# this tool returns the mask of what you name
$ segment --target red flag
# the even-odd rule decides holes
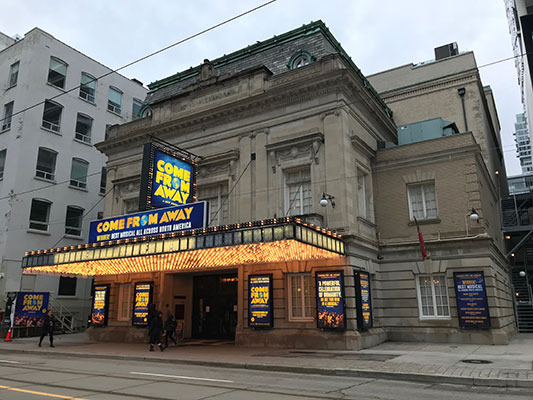
[[[415,217],[414,218],[414,219],[417,229],[419,241],[421,249],[422,259],[424,261],[426,257],[427,256],[422,233],[420,229],[417,221]]]

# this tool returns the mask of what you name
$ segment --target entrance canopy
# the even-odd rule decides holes
[[[41,274],[85,277],[161,271],[180,271],[198,269],[209,269],[246,264],[327,259],[343,257],[344,253],[344,243],[339,235],[311,224],[307,224],[298,219],[289,217],[208,228],[184,232],[158,235],[150,237],[120,240],[28,252],[23,259],[22,266],[24,274]]]

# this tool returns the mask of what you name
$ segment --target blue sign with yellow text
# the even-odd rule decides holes
[[[148,326],[148,316],[149,306],[151,302],[152,294],[152,285],[151,281],[146,283],[138,283],[135,285],[134,302],[133,315],[132,324],[138,326]]]
[[[202,201],[181,206],[148,211],[90,222],[89,243],[96,243],[113,240],[129,239],[183,231],[204,228],[206,221],[207,203]]]
[[[17,296],[15,312],[14,326],[33,327],[43,325],[44,318],[48,312],[49,298],[49,292],[18,292]]]
[[[194,168],[192,164],[181,160],[160,150],[155,150],[154,157],[154,163],[151,190],[151,206],[156,208],[181,205],[193,202],[192,192],[194,173]]]
[[[255,276],[249,276],[249,326],[255,328],[270,328],[273,326],[272,303],[272,275],[257,275]]]

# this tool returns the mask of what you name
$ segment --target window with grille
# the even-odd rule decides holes
[[[410,220],[414,220],[416,218],[417,220],[436,219],[437,217],[437,205],[434,180],[433,181],[427,182],[416,184],[411,184],[407,186],[408,190],[408,196]]]
[[[54,57],[50,57],[50,63],[48,77],[48,83],[49,83],[59,88],[64,88],[66,79],[67,71],[67,64],[61,60]]]
[[[217,226],[227,224],[229,219],[228,212],[229,207],[228,204],[227,193],[228,191],[226,182],[223,184],[218,184],[200,187],[198,189],[198,200],[207,201],[209,205],[209,226]]]
[[[132,286],[129,282],[124,284],[118,284],[118,306],[117,321],[126,321],[130,320],[132,311]]]
[[[312,197],[311,182],[310,167],[291,170],[285,170],[285,215],[291,215],[289,216],[308,214],[312,212]]]
[[[2,132],[4,130],[10,129],[11,125],[13,110],[14,105],[14,101],[12,101],[4,105],[4,110],[1,128]]]
[[[443,273],[442,275],[421,275],[417,276],[417,287],[420,318],[432,318],[437,319],[442,318],[446,319],[450,317],[450,313],[447,288],[446,277]]]
[[[87,188],[87,178],[88,168],[89,162],[80,159],[74,158],[72,160],[70,183],[71,186],[79,188]]]
[[[81,78],[79,96],[80,97],[94,104],[95,99],[96,83],[97,83],[96,78],[89,74],[84,72],[81,73]]]
[[[141,100],[133,98],[132,113],[132,119],[136,119],[141,117],[141,111],[143,104],[143,103]]]
[[[10,66],[9,79],[9,84],[8,86],[9,88],[15,86],[17,83],[18,79],[19,65],[20,65],[18,61]]]
[[[315,292],[314,283],[311,274],[292,274],[288,276],[288,289],[290,294],[289,299],[289,320],[310,320],[314,318],[315,314]]]
[[[61,296],[76,296],[77,278],[73,277],[67,277],[61,276],[59,282],[58,295]]]
[[[108,105],[107,109],[112,112],[117,114],[121,114],[122,94],[122,92],[115,88],[111,87],[109,88],[108,101]]]
[[[4,149],[0,151],[0,180],[2,180],[4,176],[5,162],[7,153],[7,149]]]
[[[90,117],[80,113],[78,113],[77,118],[75,134],[75,138],[85,143],[91,143],[91,135],[93,119]]]
[[[65,234],[77,236],[81,236],[82,232],[82,224],[84,209],[80,207],[74,206],[67,206],[65,225]]]
[[[55,102],[47,101],[45,103],[43,116],[42,127],[49,130],[56,132],[60,132],[61,116],[63,107]]]
[[[36,169],[36,177],[37,177],[49,180],[55,180],[55,170],[56,164],[57,152],[52,150],[40,147],[38,151],[38,155]]]
[[[51,206],[51,202],[44,200],[36,199],[32,199],[32,201],[30,213],[29,228],[44,231],[48,231],[49,223],[49,218]]]

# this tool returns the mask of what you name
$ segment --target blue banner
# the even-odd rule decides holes
[[[16,302],[14,322],[13,326],[30,327],[39,327],[43,325],[44,319],[49,309],[49,292],[18,292]]]
[[[340,272],[316,272],[317,308],[317,326],[321,329],[345,329],[344,299],[343,292],[343,274]]]
[[[454,277],[459,323],[461,327],[468,328],[490,328],[490,318],[483,272],[471,272],[463,273],[455,272]]]
[[[256,275],[254,276],[249,276],[249,326],[255,328],[269,328],[273,326],[272,303],[272,279],[271,275]]]
[[[134,301],[133,316],[132,320],[132,324],[136,326],[148,326],[148,316],[149,306],[151,302],[152,292],[152,283],[135,283]]]
[[[129,239],[183,231],[204,228],[206,221],[206,213],[207,207],[204,201],[181,206],[148,211],[90,222],[89,243],[96,243],[106,241],[124,239]]]
[[[194,166],[160,150],[155,150],[151,186],[151,206],[157,208],[187,204],[193,202],[192,195],[194,172]]]
[[[104,326],[107,322],[107,313],[109,290],[109,285],[95,285],[94,290],[93,304],[92,308],[91,319],[92,324],[96,326]]]

